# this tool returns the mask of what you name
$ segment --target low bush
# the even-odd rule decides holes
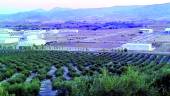
[[[16,83],[9,86],[6,90],[8,90],[9,94],[15,94],[17,96],[37,96],[39,91],[40,85],[40,81],[38,80],[32,80],[32,82],[30,83],[25,83],[27,82],[23,83],[17,83],[19,84]]]
[[[6,91],[4,87],[3,88],[1,84],[0,89],[0,96],[16,96],[13,94],[9,95],[7,91]]]
[[[160,69],[159,73],[156,77],[156,78],[153,83],[153,86],[157,88],[159,92],[159,95],[162,96],[170,96],[170,69],[165,66],[166,67],[164,67],[161,69]]]
[[[102,74],[89,77],[88,76],[78,77],[73,80],[69,81],[65,81],[55,80],[53,86],[56,88],[61,89],[63,88],[68,89],[70,96],[109,96],[155,96],[155,95],[157,92],[154,88],[150,87],[150,82],[146,82],[148,76],[145,74],[137,72],[139,71],[135,71],[131,68],[128,68],[126,73],[125,73],[120,76],[112,76],[105,70],[102,71]],[[113,95],[113,94],[117,94],[118,95]]]

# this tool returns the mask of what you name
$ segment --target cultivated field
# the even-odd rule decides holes
[[[10,51],[1,51],[0,60],[0,79],[1,83],[0,90],[0,95],[3,96],[57,96],[80,96],[114,96],[113,94],[119,94],[115,96],[170,96],[169,95],[169,80],[170,56],[168,55],[140,53],[115,52],[109,53],[102,53],[94,52],[96,53],[86,52],[70,52],[48,51]]]
[[[92,48],[115,48],[119,47],[123,44],[128,42],[132,40],[132,38],[137,37],[135,36],[141,35],[138,32],[139,28],[127,28],[123,29],[118,29],[96,30],[97,31],[91,30],[79,30],[79,32],[78,33],[66,34],[68,33],[62,34],[53,34],[51,35],[47,34],[46,36],[46,40],[50,42],[51,41],[58,41],[56,42],[51,43],[52,46],[58,46],[71,47],[75,47]]]
[[[161,52],[164,47],[165,47],[165,43],[170,43],[170,34],[165,34],[163,33],[165,28],[169,27],[169,23],[165,22],[153,22],[155,21],[147,23],[142,22],[147,25],[144,26],[146,27],[128,28],[110,29],[106,29],[90,30],[80,29],[78,33],[72,33],[66,34],[68,33],[62,34],[63,33],[55,34],[50,34],[52,35],[47,34],[45,39],[49,42],[51,42],[46,45],[66,47],[70,47],[91,48],[100,48],[111,49],[118,48],[122,46],[122,44],[129,43],[149,43],[154,45],[152,46],[156,48],[155,52],[156,51],[157,51]],[[154,30],[154,33],[148,34],[147,33],[143,34],[139,33],[139,29],[141,29],[142,28],[150,28]],[[168,49],[163,51],[168,51],[170,49],[167,45],[168,48],[165,49]]]

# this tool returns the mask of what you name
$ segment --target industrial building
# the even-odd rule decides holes
[[[80,31],[77,29],[59,29],[59,33],[78,33]]]
[[[37,46],[40,45],[45,45],[46,44],[45,40],[39,40],[41,39],[37,40],[39,39],[35,40],[32,40],[20,41],[17,46],[18,47],[30,46],[37,45]]]
[[[0,44],[5,44],[18,43],[19,42],[19,38],[15,36],[12,36],[11,34],[12,30],[4,29],[0,29]]]
[[[20,41],[17,46],[17,47],[26,46],[40,45],[45,45],[46,43],[46,41],[38,37],[38,35],[26,35],[23,40],[20,40]]]
[[[153,29],[139,29],[139,33],[141,33],[148,34],[153,33]]]
[[[128,44],[124,44],[123,43],[122,48],[126,49],[125,48],[128,50],[132,50],[145,51],[153,51],[154,49],[152,46],[152,44],[136,43],[126,43]]]
[[[44,38],[44,34],[46,33],[46,30],[25,30],[27,31],[23,31],[23,37],[26,38],[29,36],[30,38],[30,35],[35,35],[39,37],[37,38]]]
[[[15,31],[11,29],[0,29],[0,43],[1,49],[3,46],[3,49],[9,47],[17,48],[18,49],[19,47],[26,46],[41,45],[45,45],[46,43],[46,41],[42,39],[44,37],[44,33],[47,31],[41,30],[29,30],[23,31],[25,30],[21,31]]]
[[[56,29],[47,31],[49,33],[61,33],[59,34],[66,33],[78,33],[80,31],[77,29]]]
[[[13,36],[10,34],[14,31],[10,29],[0,29],[0,43],[1,49],[11,48],[15,48],[15,47],[18,43],[19,42],[19,38],[15,36]]]
[[[170,28],[165,28],[164,32],[165,30],[165,34],[166,33],[170,34]]]

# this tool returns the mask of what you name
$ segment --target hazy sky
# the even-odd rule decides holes
[[[146,5],[155,4],[166,3],[170,2],[170,0],[0,0],[0,14],[14,13],[17,12],[27,11],[35,9],[43,9],[48,10],[57,7],[74,8],[90,8],[107,7],[113,6],[126,5]]]

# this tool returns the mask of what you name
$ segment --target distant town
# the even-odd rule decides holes
[[[125,30],[134,30],[130,32],[123,34],[122,30],[117,29],[113,29],[101,30],[103,29],[96,30],[76,29],[75,28],[69,29],[70,28],[64,29],[52,29],[44,30],[46,29],[37,30],[39,29],[31,30],[17,30],[6,28],[1,28],[0,31],[0,43],[1,49],[21,49],[25,47],[32,49],[35,49],[35,46],[40,49],[53,50],[60,50],[77,51],[75,50],[84,51],[99,51],[103,50],[107,51],[116,50],[122,50],[127,49],[125,50],[140,51],[163,51],[160,49],[164,49],[164,52],[170,50],[170,48],[166,48],[166,50],[165,49],[165,45],[170,43],[167,38],[169,38],[170,36],[170,28],[163,28],[165,29],[160,31],[162,32],[155,32],[155,30],[154,29],[144,28],[136,27],[138,28],[125,28]]]

